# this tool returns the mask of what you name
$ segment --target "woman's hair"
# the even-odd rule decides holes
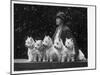
[[[61,11],[57,13],[56,18],[60,18],[63,22],[65,25],[66,23],[71,21],[71,17],[69,13],[68,12],[68,11],[65,13]]]

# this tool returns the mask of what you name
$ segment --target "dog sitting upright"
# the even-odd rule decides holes
[[[25,40],[25,45],[28,49],[28,53],[27,51],[28,55],[28,59],[30,62],[34,60],[33,58],[33,56],[34,58],[33,53],[35,42],[32,37],[27,37],[26,42]]]
[[[65,41],[65,46],[68,50],[67,55],[67,62],[71,61],[72,62],[76,61],[75,60],[75,49],[73,41],[73,39],[71,38],[68,39],[67,37]]]
[[[57,38],[54,42],[54,48],[57,49],[58,53],[59,53],[58,60],[60,62],[65,62],[65,58],[66,60],[68,50],[67,49],[64,45],[61,39],[59,38]]]
[[[46,54],[45,52],[46,56],[46,61],[54,62],[52,61],[59,56],[59,55],[58,51],[54,48],[52,39],[48,36],[45,36],[43,42],[44,48],[45,46]]]
[[[34,56],[35,54],[34,59],[38,58],[38,62],[41,62],[42,56],[41,52],[42,48],[42,40],[36,40],[34,51]]]

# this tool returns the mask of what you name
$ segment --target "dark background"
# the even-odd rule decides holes
[[[72,18],[71,23],[69,26],[70,29],[72,30],[73,34],[75,37],[79,47],[85,55],[87,57],[88,55],[87,50],[88,48],[87,43],[87,8],[71,7],[67,7],[51,6],[35,5],[19,4],[14,4],[14,57],[15,59],[20,58],[27,58],[27,48],[25,46],[25,41],[27,37],[27,36],[31,36],[35,39],[43,39],[45,35],[50,35],[48,36],[52,37],[55,31],[57,26],[56,25],[56,15],[59,11],[63,11],[64,12],[69,11]]]

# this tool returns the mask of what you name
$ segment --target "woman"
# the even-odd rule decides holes
[[[76,41],[72,33],[72,32],[68,26],[68,25],[70,22],[71,18],[68,13],[66,14],[63,12],[58,12],[56,16],[56,25],[59,27],[57,27],[55,32],[53,36],[53,41],[58,38],[61,38],[63,42],[63,45],[65,43],[65,39],[68,38],[72,38],[74,42],[76,55],[75,56],[75,60],[77,60],[78,54],[78,49]]]

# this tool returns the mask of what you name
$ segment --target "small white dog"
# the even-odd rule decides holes
[[[59,56],[59,54],[57,50],[57,49],[54,48],[52,39],[48,36],[45,36],[43,42],[43,44],[46,50],[46,61],[54,62],[53,61],[54,59]]]
[[[64,45],[61,39],[57,38],[58,39],[55,39],[54,43],[54,47],[58,50],[59,54],[58,61],[61,62],[65,62],[65,58],[66,60],[68,50],[67,49]]]
[[[35,42],[32,37],[27,37],[26,42],[25,40],[25,45],[28,49],[28,59],[30,62],[34,60],[33,58],[34,56],[33,55],[33,51]]]
[[[75,49],[73,39],[71,38],[68,39],[67,37],[65,41],[65,46],[68,50],[67,55],[67,62],[71,61],[72,62],[76,61],[75,60]]]
[[[42,40],[36,40],[35,46],[34,51],[35,49],[34,54],[35,55],[34,58],[35,60],[38,56],[38,61],[40,62],[42,58],[41,49],[42,51]]]

